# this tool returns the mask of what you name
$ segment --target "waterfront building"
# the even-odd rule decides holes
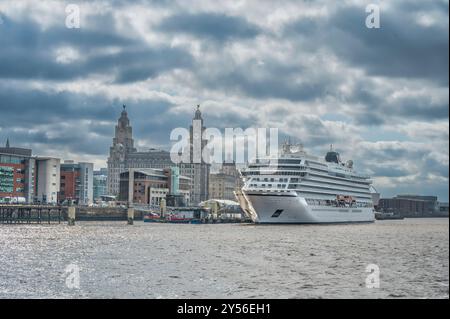
[[[133,185],[132,195],[134,204],[157,206],[161,204],[162,199],[166,200],[169,195],[179,195],[183,197],[185,206],[189,206],[190,200],[189,178],[183,176],[179,176],[177,167],[166,169],[130,169],[129,171],[120,173],[120,186],[119,201],[124,202],[129,202],[130,192],[130,185]],[[130,173],[133,179],[134,180],[130,181]]]
[[[236,180],[234,176],[223,173],[217,173],[215,174],[210,174],[209,193],[210,199],[233,200],[235,199],[234,193],[236,185]]]
[[[196,110],[190,126],[190,163],[180,163],[180,172],[181,174],[190,178],[191,183],[190,187],[191,193],[191,200],[194,205],[198,205],[199,203],[209,199],[209,181],[211,165],[205,162],[203,156],[201,158],[200,163],[195,163],[194,144],[196,142],[194,139],[195,134],[200,134],[201,137],[206,129],[199,104]],[[201,138],[199,141],[200,146],[202,151],[206,147],[207,141]],[[199,132],[194,132],[194,127],[199,129]]]
[[[245,217],[240,206],[238,202],[230,200],[216,199],[210,199],[201,203],[200,202],[200,207],[209,209],[212,215],[211,217],[220,219],[225,220],[242,220],[243,217]]]
[[[9,140],[7,140],[5,147],[0,147],[0,202],[26,202],[30,203],[34,200],[35,192],[35,160],[32,156],[32,150],[22,148],[10,147]]]
[[[120,173],[125,171],[129,168],[128,161],[129,155],[137,151],[134,147],[134,141],[132,135],[132,129],[125,106],[124,107],[115,129],[115,134],[107,163],[108,167],[108,191],[110,195],[119,195]]]
[[[36,157],[36,195],[34,201],[35,202],[43,204],[56,204],[58,200],[58,195],[60,188],[60,159],[56,158],[46,157]]]
[[[107,181],[108,187],[108,193],[115,196],[119,195],[120,189],[120,174],[127,171],[132,168],[137,169],[155,168],[160,169],[166,168],[172,165],[169,152],[161,150],[151,149],[146,152],[138,152],[134,145],[134,141],[132,133],[132,127],[125,106],[124,107],[115,129],[115,136],[113,139],[113,144],[110,148],[110,154],[108,160],[108,177]]]
[[[448,217],[449,215],[449,203],[447,202],[438,202],[437,207],[437,212],[438,214],[443,215]]]
[[[60,184],[59,203],[72,202],[79,205],[88,205],[92,204],[94,199],[93,192],[93,182],[94,178],[93,171],[94,166],[93,163],[83,163],[85,162],[76,163],[73,161],[66,161],[61,165],[60,172],[61,173]]]
[[[227,161],[222,164],[221,172],[227,175],[233,176],[235,185],[234,188],[240,190],[243,186],[244,184],[236,165],[234,161],[233,161],[229,159]],[[235,196],[234,198],[230,200],[235,200]]]
[[[134,146],[134,141],[132,133],[132,128],[125,105],[115,129],[115,136],[113,139],[113,144],[110,148],[110,154],[108,160],[108,194],[117,196],[120,192],[120,174],[126,172],[130,169],[142,170],[143,169],[163,169],[172,167],[174,164],[171,159],[170,152],[158,149],[153,149],[143,152],[139,152]],[[196,205],[202,201],[208,199],[209,175],[210,165],[202,161],[201,163],[193,163],[192,158],[193,155],[191,151],[191,159],[190,163],[183,163],[179,164],[180,174],[189,178],[189,182],[190,200],[191,204]],[[199,123],[203,132],[205,128],[199,107],[197,107],[193,120]],[[192,148],[193,142],[193,126],[191,125],[190,143]],[[206,141],[202,141],[202,146],[206,145]]]
[[[107,183],[107,179],[108,173],[107,168],[102,168],[99,170],[95,170],[93,176],[93,195],[94,201],[98,201],[101,200],[102,196],[104,196],[108,195]]]
[[[5,202],[42,203],[49,204],[56,204],[59,191],[60,171],[60,160],[56,158],[42,157],[37,157],[32,155],[32,150],[23,148],[11,147],[8,140],[5,147],[0,148],[0,201]]]
[[[223,163],[221,168],[221,172],[227,175],[233,176],[237,178],[239,177],[239,174],[236,165],[234,161],[229,161],[228,159],[228,161]]]
[[[407,195],[398,195],[392,198],[381,198],[379,202],[379,210],[382,212],[391,212],[406,217],[423,217],[436,215],[440,215],[440,205],[436,196]],[[441,208],[445,212],[445,208]]]
[[[235,162],[230,159],[223,163],[219,173],[210,173],[209,189],[209,193],[210,199],[219,199],[235,201],[236,199],[234,192],[240,189],[243,185],[242,180],[239,175]]]

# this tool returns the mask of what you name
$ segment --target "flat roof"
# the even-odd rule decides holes
[[[1,147],[0,149],[0,153],[3,155],[7,155],[22,156],[31,157],[32,155],[32,150],[30,149],[21,148],[11,147],[5,148],[7,147]]]

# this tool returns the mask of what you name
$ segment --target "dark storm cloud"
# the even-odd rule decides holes
[[[251,127],[257,127],[258,123],[257,118],[252,116],[246,116],[238,113],[232,110],[228,111],[226,110],[221,112],[209,111],[207,107],[203,109],[204,117],[208,127],[213,127],[221,129],[223,133],[225,128],[240,128],[244,129]]]
[[[62,150],[66,149],[75,154],[91,155],[96,156],[104,154],[108,151],[109,144],[111,139],[109,135],[105,136],[91,135],[89,131],[84,130],[84,126],[79,124],[75,121],[71,122],[67,121],[64,126],[53,125],[51,132],[43,129],[39,130],[34,129],[29,131],[12,131],[6,130],[0,134],[4,139],[8,138],[13,146],[21,145],[25,145],[33,149],[34,153],[40,154],[48,148]],[[1,145],[4,142],[0,140]]]
[[[149,47],[139,40],[101,31],[84,28],[72,29],[54,27],[44,31],[37,24],[30,22],[18,22],[5,18],[0,31],[0,42],[2,46],[0,53],[0,78],[27,79],[32,78],[48,80],[66,80],[85,77],[94,74],[106,74],[115,76],[115,82],[123,83],[139,81],[155,77],[162,73],[177,68],[189,67],[192,63],[192,58],[189,53],[177,48],[161,47]],[[70,63],[59,63],[55,56],[55,50],[67,46],[79,51],[80,58]],[[117,47],[119,52],[109,53],[101,52],[101,49]]]
[[[412,96],[402,98],[392,104],[391,109],[392,113],[401,116],[413,117],[418,119],[427,120],[437,120],[444,119],[449,117],[449,109],[448,100],[444,102],[435,103],[430,96],[422,97],[416,97]]]
[[[372,168],[373,176],[382,177],[401,177],[410,175],[409,171],[401,167],[385,166],[375,166],[373,167]]]
[[[160,31],[165,33],[180,34],[188,34],[200,38],[223,42],[233,39],[243,39],[256,37],[261,31],[258,27],[250,23],[242,17],[229,16],[224,14],[212,13],[202,13],[192,14],[184,13],[170,16],[162,21],[157,28]]]
[[[281,73],[268,75],[261,78],[253,78],[243,69],[227,74],[216,78],[216,82],[209,82],[213,86],[221,85],[221,87],[236,93],[243,93],[251,97],[260,99],[275,98],[285,99],[293,101],[308,101],[323,95],[326,93],[326,87],[321,83],[316,82],[298,83],[287,80],[289,79],[278,77],[284,75]]]
[[[95,155],[106,154],[111,143],[114,132],[114,127],[120,114],[122,103],[127,104],[128,112],[133,125],[135,138],[145,141],[157,141],[164,145],[169,143],[169,135],[171,130],[176,127],[184,127],[188,128],[193,114],[171,112],[172,104],[163,100],[130,100],[126,101],[110,100],[100,95],[93,96],[66,92],[45,92],[33,89],[13,89],[0,86],[0,107],[1,111],[0,122],[0,144],[9,137],[14,145],[42,145],[53,148],[68,148],[72,153]],[[11,123],[16,123],[12,127]]]
[[[371,148],[363,148],[361,151],[361,157],[367,159],[376,159],[377,162],[382,163],[388,163],[392,161],[397,161],[403,159],[406,161],[413,159],[419,161],[423,160],[429,153],[429,149],[421,149],[413,148],[409,145],[400,143],[387,143],[377,147],[371,146]]]
[[[369,174],[375,178],[380,177],[391,178],[392,186],[386,186],[382,188],[391,195],[399,194],[400,190],[408,189],[418,194],[430,192],[440,196],[441,199],[448,198],[448,181],[447,186],[439,179],[434,178],[435,175],[448,180],[449,173],[448,162],[444,158],[438,159],[436,153],[430,151],[430,146],[423,144],[417,144],[410,142],[403,143],[397,142],[378,142],[368,144],[364,143],[360,144],[356,153],[355,163],[363,163]],[[396,178],[406,178],[410,181],[407,184],[403,182],[396,182]]]
[[[264,61],[251,60],[243,63],[230,63],[227,67],[213,74],[206,72],[197,75],[203,85],[209,88],[247,96],[262,100],[270,98],[279,99],[284,99],[292,101],[310,101],[320,97],[325,97],[336,84],[335,79],[331,77],[319,77],[310,75],[308,69],[302,66],[288,64],[286,61],[281,62],[274,59],[268,59]]]
[[[354,120],[358,125],[371,126],[378,126],[386,123],[386,121],[383,115],[377,113],[377,112],[366,111],[362,110],[364,111],[358,111],[353,113],[352,115]]]
[[[312,51],[325,46],[349,64],[365,69],[369,74],[392,77],[411,78],[422,78],[437,82],[442,85],[448,85],[449,50],[448,37],[448,23],[441,21],[437,24],[426,26],[418,24],[417,20],[420,14],[439,12],[448,18],[448,4],[438,1],[402,1],[400,2],[392,2],[393,8],[384,10],[381,6],[380,14],[381,28],[377,29],[370,29],[365,26],[367,14],[364,7],[339,7],[330,17],[317,20],[300,20],[287,25],[285,29],[285,35],[307,37],[308,41],[305,41],[305,48]]]
[[[299,115],[301,116],[292,116],[292,114],[286,122],[286,126],[278,128],[282,131],[285,132],[298,129],[301,135],[299,137],[306,147],[317,147],[323,145],[328,145],[333,143],[337,141],[339,137],[337,134],[325,126],[321,119],[315,116]]]
[[[331,36],[329,43],[340,56],[349,62],[365,68],[370,74],[397,77],[414,77],[440,81],[445,86],[448,82],[448,54],[449,50],[448,41],[448,28],[441,26],[420,26],[410,17],[403,15],[401,8],[395,12],[382,13],[383,23],[381,29],[370,29],[363,27],[361,22],[366,18],[363,11],[350,8],[340,12],[330,24],[334,25],[338,30],[334,33],[337,37]],[[341,37],[339,30],[344,31]]]
[[[22,125],[43,124],[57,123],[63,121],[78,120],[82,119],[93,120],[114,120],[113,110],[112,102],[100,97],[92,97],[82,94],[76,94],[64,91],[60,92],[47,92],[30,89],[16,89],[0,86],[0,102],[3,107],[1,109],[0,126],[8,126],[12,123],[17,123]]]
[[[449,176],[449,166],[439,162],[435,159],[431,157],[429,157],[425,160],[425,164],[424,167],[426,167],[426,171],[437,175],[446,178],[450,177]]]
[[[61,149],[67,149],[76,154],[101,155],[108,151],[108,143],[113,133],[113,122],[116,116],[115,111],[119,109],[119,105],[100,96],[90,96],[65,92],[46,92],[30,89],[13,89],[0,86],[0,105],[5,107],[1,107],[0,126],[0,143],[8,137],[13,145],[23,145],[33,148],[38,153],[48,148]],[[99,124],[104,121],[111,123],[107,130],[104,124]]]
[[[121,52],[110,54],[99,54],[92,58],[82,66],[83,69],[95,72],[105,72],[110,70],[116,74],[115,82],[120,83],[126,83],[144,80],[155,77],[161,73],[172,69],[188,67],[192,65],[192,58],[190,54],[180,49],[174,48],[145,48],[131,49],[131,48]]]
[[[390,9],[381,11],[381,29],[369,29],[364,25],[367,14],[364,7],[340,6],[328,17],[316,18],[303,18],[286,25],[280,41],[288,41],[293,45],[298,47],[299,52],[314,54],[327,49],[350,67],[356,67],[364,69],[368,75],[378,75],[394,78],[423,79],[435,82],[440,86],[448,84],[448,31],[445,23],[427,26],[418,25],[417,14],[438,10],[445,13],[445,5],[422,4],[415,2],[410,6],[408,2],[403,2]],[[308,101],[329,95],[338,96],[337,87],[339,80],[337,76],[323,71],[316,72],[313,65],[299,67],[297,62],[285,60],[281,62],[269,59],[255,69],[255,61],[240,63],[224,59],[224,68],[220,65],[207,65],[208,72],[197,75],[202,85],[215,90],[221,90],[237,94],[242,94],[263,100],[268,98],[285,99],[292,101]],[[373,93],[356,92],[351,98],[361,107],[355,116],[356,121],[361,124],[379,125],[385,123],[383,117],[375,114],[380,105],[386,104],[384,96],[378,96]],[[386,105],[386,108],[395,108],[394,114],[401,116],[438,118],[446,115],[446,105],[433,106],[430,112],[422,112],[429,106],[425,102],[421,108],[410,105]],[[171,28],[180,33],[196,33],[197,27],[202,22],[194,21],[189,14],[190,19],[169,17],[165,26],[170,32]],[[202,32],[214,34],[214,28],[205,28],[201,26],[197,36],[204,36]],[[273,38],[272,33],[260,31],[265,37]],[[370,116],[363,115],[370,108],[374,113]],[[216,72],[209,72],[210,67]],[[184,26],[185,20],[190,20]]]
[[[436,96],[428,93],[405,95],[392,98],[388,96],[383,96],[375,90],[375,85],[370,81],[362,81],[354,87],[353,92],[344,97],[340,97],[341,102],[352,106],[350,115],[357,125],[362,125],[377,126],[391,122],[396,122],[399,118],[403,119],[407,118],[416,120],[431,121],[441,120],[449,117],[449,112],[448,97],[443,97],[436,100]]]
[[[135,137],[150,144],[148,141],[152,141],[154,144],[161,145],[170,145],[170,134],[171,130],[177,127],[181,127],[188,128],[190,123],[191,114],[179,112],[172,112],[171,110],[174,105],[168,101],[156,100],[137,100],[128,102],[128,115],[132,124]]]

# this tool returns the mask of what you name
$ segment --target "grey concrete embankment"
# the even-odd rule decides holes
[[[93,207],[77,207],[76,212],[76,220],[79,221],[128,221],[128,212],[127,208]],[[134,220],[142,220],[144,213],[140,211],[136,210],[134,213]]]

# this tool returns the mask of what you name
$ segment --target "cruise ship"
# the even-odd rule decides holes
[[[371,192],[371,180],[369,176],[357,173],[354,169],[352,159],[342,163],[339,153],[333,150],[332,145],[330,150],[323,159],[307,154],[301,145],[294,145],[285,141],[277,157],[265,157],[257,158],[240,171],[244,184],[243,188],[235,192],[236,197],[242,209],[255,223],[268,224],[284,223],[289,224],[342,223],[365,222],[373,222],[375,218]]]

